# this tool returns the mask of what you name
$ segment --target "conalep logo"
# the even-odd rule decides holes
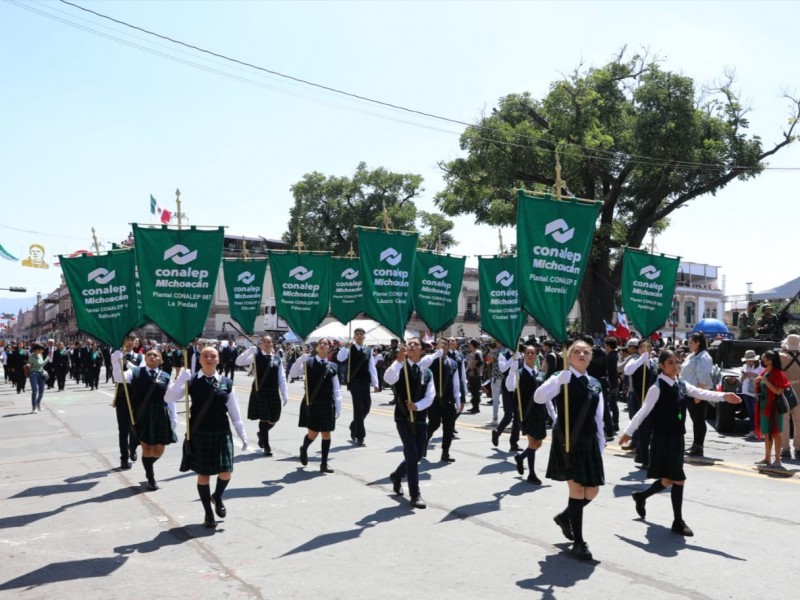
[[[641,269],[639,274],[645,277],[650,280],[653,280],[659,277],[662,273],[656,267],[652,265],[648,265]]]
[[[428,274],[438,279],[442,279],[448,275],[448,271],[440,265],[437,265],[432,267],[428,270]]]
[[[163,260],[172,260],[175,264],[184,265],[194,261],[197,257],[197,250],[190,251],[187,247],[181,244],[176,244],[165,251],[163,258]]]
[[[567,242],[573,238],[575,232],[575,228],[570,228],[564,219],[559,218],[549,223],[545,226],[545,235],[550,235],[556,241],[563,244]]]
[[[91,271],[88,275],[88,281],[91,282],[93,281],[99,284],[103,285],[108,283],[114,279],[116,275],[116,270],[109,271],[104,268],[98,268]]]
[[[513,283],[514,279],[514,275],[509,273],[509,272],[505,270],[501,272],[496,276],[496,283],[498,283],[505,287],[509,287]]]
[[[390,247],[386,249],[380,254],[379,259],[386,262],[392,266],[396,266],[401,262],[402,258],[402,254],[397,252],[396,250]]]
[[[255,279],[255,275],[248,271],[244,271],[238,275],[237,279],[238,281],[248,285],[252,283]]]
[[[313,276],[313,270],[308,270],[302,266],[297,266],[289,271],[289,277],[292,277],[298,281],[304,281],[308,279]]]
[[[347,280],[352,280],[359,276],[359,271],[351,268],[347,268],[341,273],[341,277]]]

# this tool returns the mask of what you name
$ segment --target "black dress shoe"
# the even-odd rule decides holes
[[[688,452],[687,453],[688,456],[693,457],[703,457],[704,455],[703,451],[703,447],[699,446],[692,446]]]
[[[358,447],[365,447],[366,445],[364,439],[358,439],[356,443]]]
[[[136,461],[138,457],[137,453],[135,449],[132,449],[130,452],[130,460],[132,461]]]
[[[321,463],[320,468],[320,472],[323,473],[334,473],[334,470],[329,467],[327,463]]]
[[[515,452],[521,452],[522,450],[522,448],[516,443],[510,445],[510,450],[508,451]]]
[[[394,494],[402,496],[404,492],[401,484],[401,480],[400,476],[393,472],[391,472],[389,477],[392,483]]]
[[[572,556],[580,560],[592,560],[592,555],[589,549],[587,544],[584,542],[575,542],[571,548],[571,552]]]
[[[574,540],[574,537],[568,515],[565,513],[559,513],[554,517],[554,521],[561,529],[563,535],[570,541]]]
[[[480,409],[478,408],[473,408],[468,411],[469,414],[478,414],[480,411]]]
[[[685,522],[681,520],[682,521],[674,521],[671,528],[671,531],[687,537],[690,537],[694,535],[693,532]]]
[[[491,437],[493,446],[497,447],[499,443],[499,439],[500,433],[496,430],[493,429],[491,433]]]
[[[221,500],[216,497],[213,493],[211,496],[211,501],[214,506],[217,516],[221,518],[225,518],[227,513],[226,508]]]
[[[264,451],[264,455],[268,457],[274,456],[273,455],[273,451],[272,453],[271,448],[265,448]]]
[[[217,524],[217,523],[214,518],[213,515],[209,515],[207,514],[205,518],[203,523],[204,527],[209,528],[216,528]]]
[[[301,445],[300,450],[300,461],[303,466],[306,466],[308,463],[307,448]]]
[[[131,469],[131,463],[127,461],[122,461],[120,465],[120,469],[123,470],[127,470]]]
[[[642,518],[646,518],[646,498],[643,497],[641,492],[635,492],[631,495],[635,503],[635,508],[638,515]]]
[[[524,473],[524,460],[521,455],[517,454],[518,455],[515,455],[514,459],[516,463],[516,467],[518,474],[523,475]]]
[[[446,462],[450,463],[455,462],[455,459],[450,456],[449,454],[445,453],[443,453],[441,458],[441,462]]]
[[[537,485],[541,485],[542,481],[533,473],[531,473],[526,479],[526,481],[532,484]]]
[[[154,491],[159,489],[159,487],[156,482],[154,478],[148,478],[147,483],[148,488],[150,491]]]
[[[427,506],[420,494],[416,496],[411,496],[410,503],[412,507],[420,509],[425,509]]]

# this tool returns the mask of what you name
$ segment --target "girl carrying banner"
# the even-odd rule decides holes
[[[599,494],[599,486],[604,485],[604,472],[602,454],[605,444],[603,428],[603,417],[604,405],[600,383],[587,375],[587,369],[592,356],[592,347],[581,339],[572,343],[568,351],[568,368],[552,376],[537,389],[534,395],[534,401],[539,404],[554,402],[558,416],[553,428],[553,438],[546,477],[558,481],[566,481],[568,485],[568,504],[565,510],[553,518],[566,538],[574,541],[571,552],[574,557],[583,560],[592,560],[592,555],[583,537],[582,526],[584,508]]]

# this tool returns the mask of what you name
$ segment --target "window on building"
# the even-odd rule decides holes
[[[704,318],[712,318],[716,319],[718,312],[718,308],[716,304],[714,304],[705,306],[704,314]]]
[[[693,327],[696,323],[696,319],[695,302],[690,300],[684,301],[684,320],[687,327]]]

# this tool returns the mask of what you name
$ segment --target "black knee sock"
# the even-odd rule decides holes
[[[645,499],[646,499],[655,494],[665,489],[665,487],[662,483],[660,479],[655,480],[648,489],[640,493],[640,496]]]
[[[584,499],[574,499],[570,498],[568,502],[568,513],[569,515],[575,543],[584,542],[582,534],[582,521],[583,515]]]
[[[331,441],[330,439],[322,439],[321,445],[322,453],[322,463],[327,465]]]
[[[218,505],[221,505],[222,496],[230,480],[226,480],[218,477],[216,481],[216,485],[215,489],[214,496],[218,503]]]
[[[590,499],[584,498],[582,501],[582,506],[584,507],[588,505],[591,501]]]
[[[142,463],[148,480],[154,479],[154,474],[153,465],[156,459],[152,457],[142,457]]]
[[[262,442],[265,450],[270,450],[269,437],[269,432],[273,426],[272,424],[265,422],[259,422],[259,428],[261,435]]]
[[[309,446],[313,443],[314,440],[313,440],[306,435],[304,438],[302,447],[307,450]]]
[[[213,517],[213,513],[211,507],[211,502],[210,485],[208,484],[202,485],[197,483],[197,488],[199,496],[207,517]]]
[[[683,521],[682,513],[683,491],[684,485],[677,485],[673,484],[671,491],[671,499],[673,508],[674,518],[675,521]]]
[[[534,473],[535,458],[536,450],[529,447],[523,451],[522,455],[526,457],[528,465],[529,472],[532,476]]]

